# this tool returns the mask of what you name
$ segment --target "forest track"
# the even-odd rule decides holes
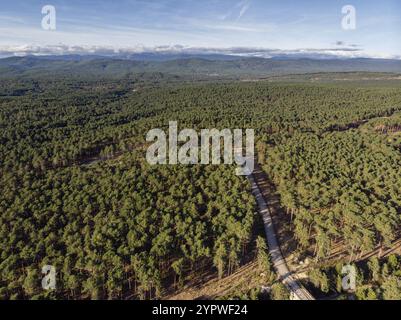
[[[315,300],[313,296],[305,289],[299,281],[289,269],[285,260],[282,254],[280,246],[278,242],[277,237],[272,218],[272,213],[273,207],[268,205],[259,188],[260,181],[255,177],[255,174],[262,169],[256,164],[254,173],[247,178],[250,180],[252,187],[252,192],[255,197],[258,204],[259,212],[262,217],[267,240],[269,253],[274,267],[280,279],[290,292],[293,300]]]

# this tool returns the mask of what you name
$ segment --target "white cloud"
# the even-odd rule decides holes
[[[219,16],[218,17],[219,20],[226,20],[234,15],[237,15],[236,21],[240,20],[243,15],[247,12],[251,5],[251,0],[243,0],[239,2],[234,6],[234,7],[224,14]]]
[[[0,46],[0,57],[11,56],[38,55],[65,55],[72,54],[87,55],[120,56],[148,52],[163,54],[219,54],[232,55],[246,57],[256,57],[267,58],[278,57],[301,58],[316,58],[320,59],[337,58],[384,58],[401,59],[401,56],[374,54],[367,54],[360,48],[350,47],[318,48],[303,48],[288,50],[269,48],[243,47],[222,48],[204,47],[195,47],[178,45],[156,46],[152,47],[148,46],[118,47],[108,46],[71,46],[63,44],[58,45],[38,46],[36,45]]]
[[[236,6],[239,6],[241,8],[239,14],[238,19],[240,19],[248,10],[250,8],[251,2],[250,0],[246,0],[241,2]]]

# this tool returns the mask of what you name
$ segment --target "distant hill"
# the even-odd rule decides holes
[[[0,77],[37,77],[63,75],[67,76],[88,77],[128,77],[135,74],[148,73],[155,73],[191,77],[241,77],[254,76],[259,77],[275,75],[300,74],[323,72],[352,72],[356,71],[369,72],[384,72],[401,73],[401,60],[369,59],[288,59],[280,59],[276,58],[270,59],[219,55],[197,56],[184,56],[148,54],[139,54],[123,57],[81,56],[77,55],[65,56],[37,56],[15,57],[0,59]]]

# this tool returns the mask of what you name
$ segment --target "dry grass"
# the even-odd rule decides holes
[[[209,279],[206,282],[197,284],[190,284],[178,292],[165,297],[166,300],[212,300],[229,295],[233,295],[242,292],[247,292],[252,289],[261,287],[264,283],[264,278],[259,271],[256,262],[254,261],[241,267],[234,273],[220,280],[216,276]]]

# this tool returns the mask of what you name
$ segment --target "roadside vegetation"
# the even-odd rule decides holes
[[[401,265],[401,258],[399,254],[392,254],[385,258],[379,259],[376,255],[368,259],[351,264],[355,269],[356,273],[355,290],[344,290],[342,287],[342,280],[345,274],[341,272],[344,264],[340,262],[334,265],[324,266],[314,269],[309,272],[309,279],[307,284],[316,297],[324,298],[328,297],[339,300],[347,299],[358,300],[401,300],[401,285],[400,287],[401,275],[400,267]]]

